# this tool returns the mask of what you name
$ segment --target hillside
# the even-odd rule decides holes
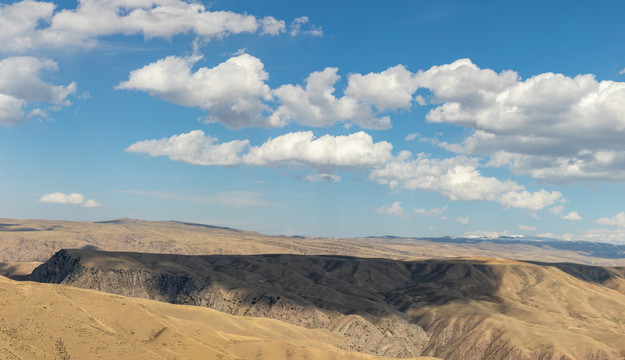
[[[59,359],[150,359],[248,359],[253,358],[280,359],[379,359],[369,355],[341,350],[336,346],[341,346],[345,339],[327,331],[306,329],[275,320],[258,318],[234,316],[203,307],[174,305],[142,299],[130,298],[58,285],[13,281],[0,276],[0,358],[8,360]]]
[[[0,276],[4,276],[12,278],[18,278],[23,277],[28,275],[38,266],[42,264],[42,262],[0,262]]]
[[[148,221],[123,219],[101,222],[75,222],[65,221],[0,219],[0,262],[44,262],[56,252],[65,248],[79,248],[110,251],[133,251],[140,252],[197,255],[222,254],[259,254],[346,255],[364,257],[399,259],[479,256],[484,257],[502,257],[519,260],[558,262],[570,262],[610,266],[625,265],[625,246],[584,242],[567,242],[550,239],[494,238],[413,238],[379,237],[349,238],[343,239],[288,236],[270,236],[257,233],[207,225],[183,223],[172,221]]]
[[[450,359],[625,359],[625,282],[624,269],[570,264],[547,264],[494,259],[439,259],[407,261],[339,256],[266,255],[193,256],[89,251],[85,250],[63,250],[34,271],[31,278],[36,281],[51,282],[179,304],[190,304],[213,308],[231,314],[274,318],[312,329],[324,329],[346,338],[343,348],[374,354],[399,357],[424,355]]]

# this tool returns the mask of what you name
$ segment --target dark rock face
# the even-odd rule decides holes
[[[42,265],[34,269],[30,276],[29,275],[28,280],[40,282],[54,283],[61,284],[69,275],[74,276],[76,271],[81,268],[80,261],[78,257],[72,255],[69,250],[60,250],[55,255]]]
[[[480,312],[484,305],[505,314],[510,305],[499,293],[503,273],[517,271],[524,277],[521,284],[539,281],[536,274],[526,275],[520,265],[498,265],[459,260],[398,261],[383,259],[368,259],[339,256],[265,255],[221,255],[199,256],[106,252],[78,249],[58,251],[51,259],[34,270],[28,280],[69,285],[127,296],[145,298],[172,303],[210,307],[229,314],[272,318],[309,328],[323,328],[346,337],[345,349],[392,357],[435,356],[447,359],[532,359],[571,358],[550,348],[528,349],[513,346],[502,330],[487,328],[488,316]],[[584,349],[583,359],[624,359],[623,355],[613,351]],[[595,282],[606,281],[605,268],[584,267],[577,271]],[[560,264],[564,272],[571,273],[578,268]],[[618,276],[620,272],[610,270],[610,277]]]
[[[68,285],[126,296],[146,298],[171,303],[210,307],[229,314],[272,318],[309,328],[324,328],[346,337],[347,341],[343,348],[373,354],[400,357],[411,357],[420,355],[429,337],[421,327],[413,323],[403,314],[384,304],[381,295],[365,288],[361,290],[355,284],[361,284],[367,280],[360,274],[342,281],[331,273],[351,273],[357,265],[353,260],[334,257],[317,257],[310,263],[299,264],[304,256],[179,256],[148,254],[117,253],[107,253],[82,250],[62,250],[32,272],[28,280]],[[148,269],[142,263],[158,262],[159,258],[168,258],[178,265],[165,269]],[[91,262],[93,255],[98,255],[98,265]],[[122,267],[117,262],[119,255],[124,258]],[[313,267],[315,271],[302,270],[302,267]]]

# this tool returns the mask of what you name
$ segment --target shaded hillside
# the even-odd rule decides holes
[[[134,251],[156,253],[198,255],[221,254],[259,254],[346,255],[364,257],[399,259],[478,256],[485,257],[502,257],[520,260],[559,262],[572,262],[608,266],[625,265],[625,246],[599,243],[558,241],[551,239],[500,238],[496,239],[456,238],[414,238],[380,237],[344,239],[291,236],[270,236],[257,233],[207,225],[184,223],[172,221],[147,221],[124,219],[96,223],[61,221],[0,219],[0,262],[22,262],[45,261],[62,248],[79,248],[110,251]]]
[[[625,294],[621,291],[625,282],[622,269],[582,266],[571,264],[536,264],[505,260],[475,259],[401,261],[394,260],[337,256],[262,255],[192,256],[131,253],[112,253],[82,250],[63,250],[33,272],[31,278],[37,281],[59,283],[130,296],[149,298],[172,303],[206,306],[231,314],[275,318],[308,328],[327,329],[346,338],[345,348],[373,354],[402,357],[424,355],[450,359],[625,359]],[[610,273],[606,279],[602,272]]]
[[[0,275],[5,276],[11,278],[20,278],[28,275],[38,266],[42,264],[41,262],[0,262]]]
[[[282,360],[317,359],[347,359],[372,360],[378,357],[338,349],[346,339],[326,331],[305,329],[276,320],[234,316],[206,308],[168,304],[143,299],[129,298],[59,285],[12,281],[0,276],[0,358],[8,360],[69,359],[116,359],[127,360],[144,359],[148,360],[161,359],[251,359],[258,358]]]
[[[355,350],[377,355],[409,357],[420,355],[427,341],[427,334],[418,326],[409,322],[406,316],[391,307],[386,306],[371,286],[364,285],[376,276],[375,289],[383,288],[389,290],[408,279],[409,274],[394,261],[369,261],[362,267],[372,267],[369,276],[354,270],[360,265],[352,259],[337,257],[284,255],[228,256],[194,256],[133,253],[114,253],[80,250],[62,250],[32,273],[31,281],[58,283],[123,295],[153,299],[173,303],[206,306],[231,314],[274,318],[311,329],[326,329],[346,337],[345,349]]]

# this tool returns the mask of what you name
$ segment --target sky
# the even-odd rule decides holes
[[[196,222],[275,234],[344,237],[388,235],[420,237],[521,235],[619,243],[625,243],[625,48],[623,44],[625,3],[621,1],[410,1],[376,2],[219,0],[215,1],[159,0],[4,1],[0,1],[0,218],[96,221],[123,218]]]

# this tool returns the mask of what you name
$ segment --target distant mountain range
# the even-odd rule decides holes
[[[518,235],[514,236],[501,236],[497,237],[475,236],[466,237],[462,236],[426,237],[410,238],[406,237],[388,236],[377,237],[373,236],[367,238],[374,239],[379,238],[399,240],[402,239],[408,240],[412,239],[419,240],[424,240],[439,243],[474,244],[489,243],[504,245],[530,245],[540,247],[549,247],[553,249],[574,251],[586,253],[595,257],[610,259],[620,259],[625,258],[625,245],[598,242],[582,241],[568,241],[560,239],[534,236],[525,236]]]

